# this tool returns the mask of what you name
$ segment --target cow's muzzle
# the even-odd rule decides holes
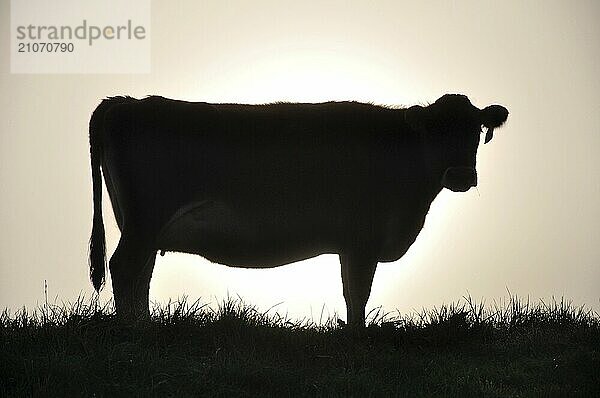
[[[451,167],[446,169],[442,178],[442,186],[451,190],[454,192],[465,192],[471,188],[477,186],[477,174],[475,169],[470,167]]]

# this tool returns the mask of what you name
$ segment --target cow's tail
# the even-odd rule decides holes
[[[102,204],[102,177],[101,168],[103,155],[104,121],[106,113],[110,107],[116,104],[135,101],[132,97],[110,97],[102,101],[92,114],[89,125],[90,152],[92,176],[93,196],[93,222],[91,236],[89,242],[89,255],[88,259],[89,265],[90,279],[96,291],[99,292],[104,287],[106,271],[106,252],[105,231],[103,223]]]
[[[102,288],[105,281],[106,265],[106,255],[105,232],[103,223],[102,206],[102,185],[101,164],[103,149],[102,141],[104,116],[108,107],[110,104],[109,100],[103,100],[93,113],[90,120],[89,127],[90,151],[93,193],[93,222],[91,236],[89,242],[89,255],[88,259],[90,271],[90,279],[96,291],[99,292]]]

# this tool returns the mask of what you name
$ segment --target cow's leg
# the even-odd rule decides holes
[[[373,279],[375,271],[378,262],[370,256],[362,254],[340,254],[340,258],[343,288],[343,292],[346,303],[347,311],[347,321],[348,325],[358,327],[364,327],[365,323],[365,307],[370,294]]]
[[[149,288],[157,251],[142,244],[137,240],[122,236],[120,240],[117,248],[110,261],[110,268],[116,312],[118,316],[125,320],[130,321],[149,317]]]

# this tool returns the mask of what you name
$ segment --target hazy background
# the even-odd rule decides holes
[[[490,302],[512,293],[536,299],[562,295],[600,310],[600,78],[600,3],[593,1],[438,1],[416,2],[392,1],[208,1],[152,2],[152,73],[144,75],[18,75],[9,73],[9,1],[1,0],[0,45],[0,307],[32,306],[44,301],[44,280],[48,280],[49,300],[72,300],[81,293],[92,294],[86,258],[92,211],[87,126],[91,112],[104,96],[126,94],[140,97],[151,94],[196,101],[263,103],[278,100],[295,101],[356,100],[399,105],[432,102],[446,92],[466,93],[475,105],[504,104],[510,111],[509,123],[496,133],[492,143],[481,148],[478,155],[479,188],[460,195],[444,190],[433,205],[423,231],[406,256],[399,261],[378,266],[368,309],[382,304],[386,310],[408,311],[454,301],[467,293]],[[297,317],[318,317],[325,303],[325,314],[345,313],[337,256],[325,256],[272,270],[239,270],[209,263],[199,257],[177,254],[158,257],[151,288],[151,299],[160,302],[183,295],[214,303],[228,294],[240,296],[264,309],[281,302],[276,310]],[[104,211],[109,255],[115,248],[119,234],[105,192]],[[111,298],[110,282],[100,297]]]

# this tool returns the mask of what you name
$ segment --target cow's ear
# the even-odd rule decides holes
[[[481,110],[481,121],[483,125],[489,129],[500,127],[507,119],[509,113],[507,109],[502,106],[498,105],[491,105]]]
[[[507,119],[509,113],[507,109],[502,106],[498,105],[491,105],[481,110],[481,122],[487,129],[484,143],[486,144],[491,141],[493,137],[493,133],[495,128],[501,126]]]
[[[405,116],[404,114],[405,122],[414,130],[419,131],[425,127],[425,108],[419,105],[415,105],[405,110]]]

